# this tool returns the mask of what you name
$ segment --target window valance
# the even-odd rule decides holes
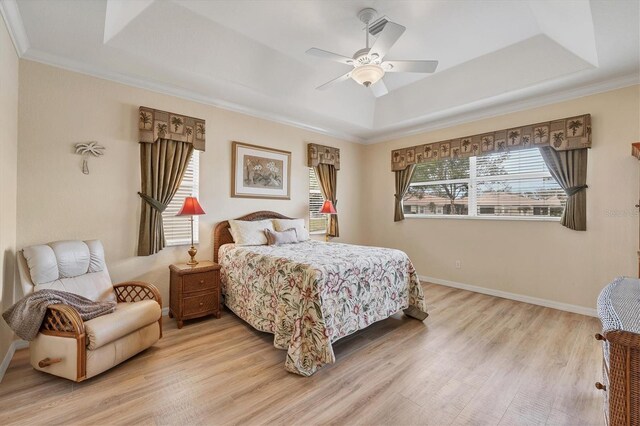
[[[165,139],[174,141],[191,143],[196,150],[205,151],[205,120],[182,115],[141,106],[139,109],[139,141],[142,143],[153,143],[161,139]]]
[[[340,169],[340,150],[337,148],[316,144],[310,143],[308,145],[308,167],[316,167],[320,164],[326,164],[333,165],[337,171]]]
[[[591,147],[591,119],[590,114],[583,115],[496,131],[450,140],[426,144],[394,150],[391,154],[392,171],[402,170],[414,164],[442,159],[477,156],[485,155],[497,152],[537,148],[547,146],[556,151],[567,151]]]

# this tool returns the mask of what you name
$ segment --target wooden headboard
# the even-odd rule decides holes
[[[213,256],[214,262],[218,263],[218,253],[221,246],[225,244],[233,243],[234,241],[231,235],[229,221],[227,220],[217,224],[214,229],[214,245]],[[256,221],[270,219],[292,219],[276,212],[268,211],[257,211],[238,218],[235,220],[250,221]]]

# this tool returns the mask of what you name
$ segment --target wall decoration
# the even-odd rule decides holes
[[[97,142],[93,141],[91,142],[83,143],[79,143],[75,144],[75,150],[76,154],[82,155],[82,170],[83,174],[89,174],[88,162],[89,156],[99,157],[103,155],[106,148],[100,145]]]
[[[232,186],[231,197],[256,198],[290,199],[290,180],[291,156],[290,152],[233,141],[232,146]]]
[[[310,142],[307,146],[307,163],[308,167],[315,167],[319,164],[333,164],[336,170],[340,170],[340,150],[337,148],[316,144]]]
[[[187,142],[193,144],[194,149],[205,151],[205,120],[195,118],[141,106],[139,109],[139,142],[144,143],[153,143],[160,139],[168,139],[183,142]]]
[[[497,152],[505,152],[516,150],[538,148],[542,146],[549,146],[558,151],[564,151],[591,147],[591,114],[577,116],[502,130],[450,140],[431,143],[394,150],[391,154],[391,163],[392,171],[402,170],[412,164],[441,159],[457,158],[491,154]]]

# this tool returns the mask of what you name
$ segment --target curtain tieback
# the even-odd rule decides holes
[[[569,196],[572,196],[583,190],[587,189],[589,187],[586,185],[582,185],[580,186],[576,186],[568,188],[565,189],[565,193]]]
[[[398,194],[394,194],[395,199],[398,201],[402,201],[404,197],[403,195]]]
[[[166,209],[168,205],[163,204],[157,200],[147,195],[140,192],[138,192],[138,195],[153,208],[159,212],[162,213]]]

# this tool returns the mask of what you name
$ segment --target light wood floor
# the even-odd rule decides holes
[[[592,335],[599,329],[598,319],[431,284],[424,285],[431,316],[423,323],[396,315],[335,344],[337,362],[306,379],[286,372],[283,368],[285,353],[272,347],[272,336],[257,332],[226,310],[220,320],[207,319],[188,323],[179,331],[172,320],[166,319],[164,337],[152,348],[100,376],[78,384],[37,372],[29,366],[27,349],[17,352],[0,387],[0,424],[200,424],[434,424],[503,424],[602,424],[601,395],[593,386],[600,377],[600,350]]]

